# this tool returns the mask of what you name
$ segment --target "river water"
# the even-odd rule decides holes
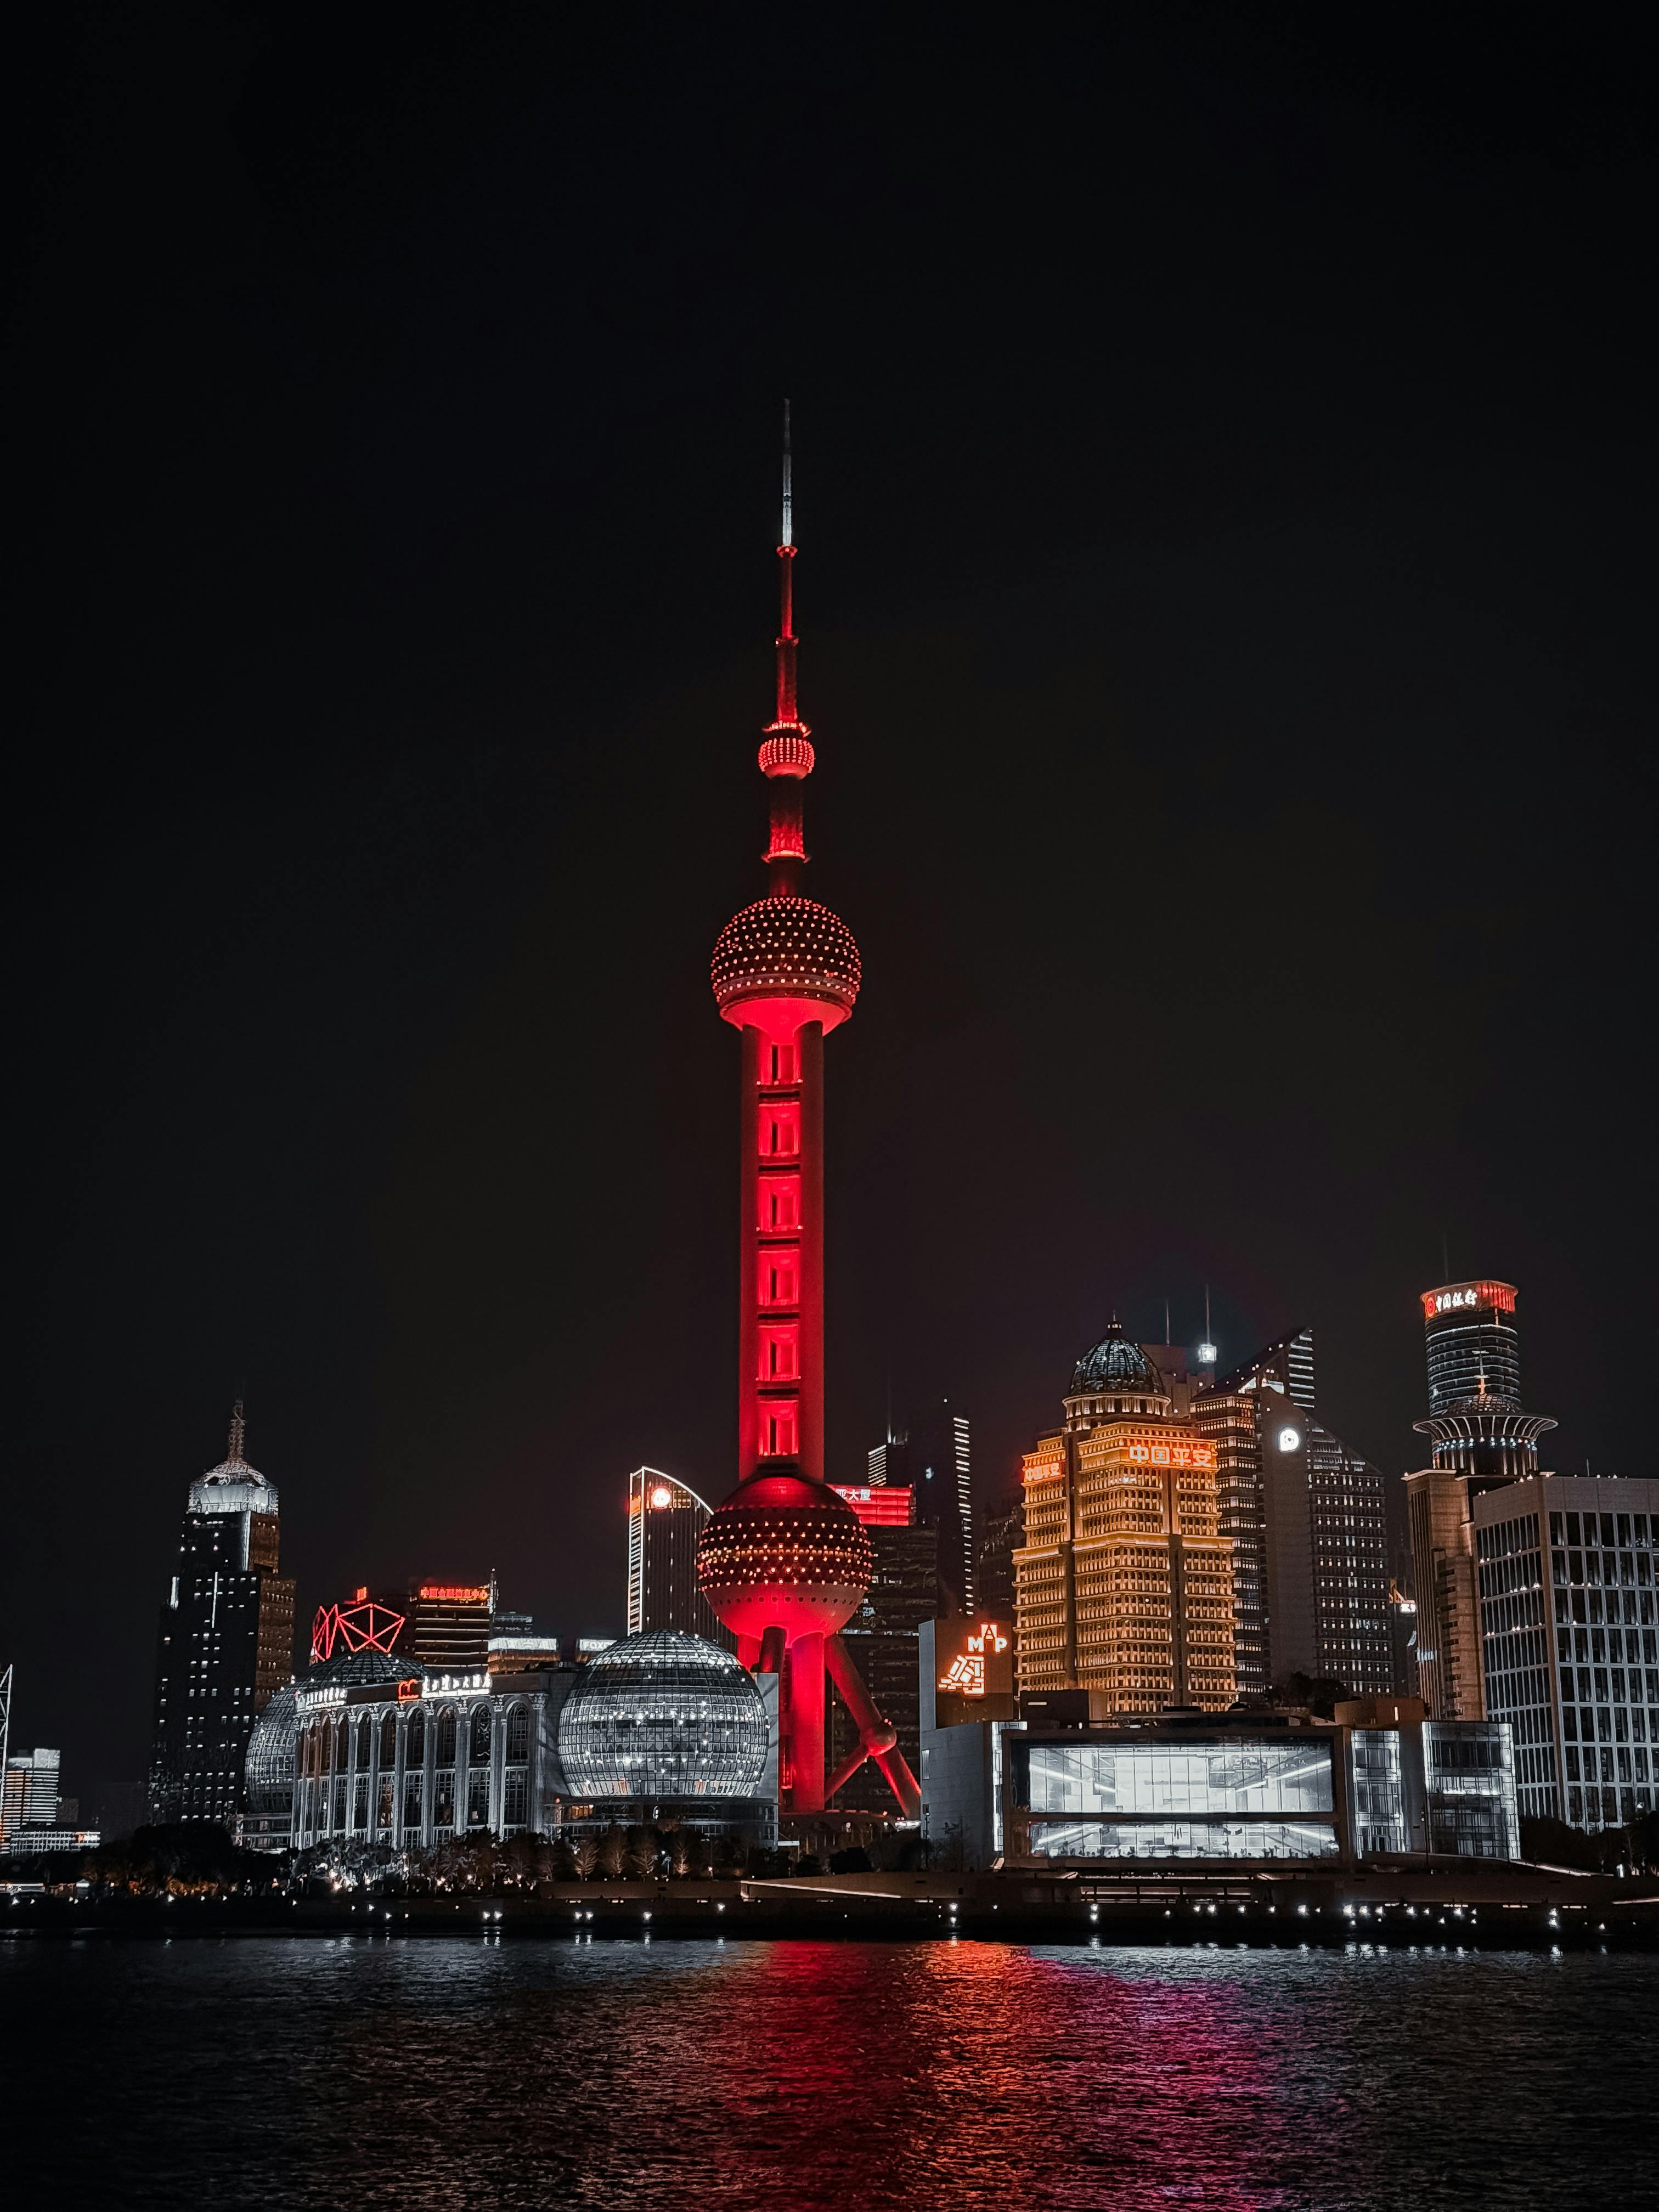
[[[1209,2212],[1572,2207],[1659,2198],[1655,2068],[1659,1960],[1632,1955],[1013,1947],[945,1941],[915,1945],[352,1937],[0,1942],[0,2075],[6,2201],[18,2207],[409,2208],[602,2208],[604,2212],[767,2207],[775,2211],[1202,2206]]]

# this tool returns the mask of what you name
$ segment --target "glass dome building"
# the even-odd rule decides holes
[[[279,1851],[288,1848],[291,1839],[293,1788],[295,1769],[298,1720],[295,1684],[289,1683],[275,1691],[252,1729],[245,1759],[246,1787],[241,1840],[246,1848]]]
[[[757,1682],[731,1652],[683,1631],[654,1629],[623,1638],[592,1660],[558,1715],[558,1760],[573,1799],[592,1802],[593,1817],[625,1821],[674,1818],[702,1826],[764,1826],[770,1808],[762,1797],[769,1749],[767,1710]]]

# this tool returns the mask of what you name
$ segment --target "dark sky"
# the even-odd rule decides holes
[[[359,1582],[500,1571],[505,1597],[570,1635],[620,1626],[626,1469],[647,1459],[719,1495],[732,1478],[737,1048],[708,995],[707,952],[725,916],[763,890],[757,732],[769,714],[777,402],[794,400],[811,890],[856,930],[867,984],[830,1062],[831,1468],[853,1476],[894,1392],[963,1398],[989,1497],[1115,1305],[1137,1334],[1195,1336],[1208,1280],[1224,1361],[1298,1323],[1317,1330],[1323,1417],[1393,1474],[1414,1463],[1424,1389],[1417,1292],[1452,1268],[1518,1283],[1528,1401],[1558,1416],[1557,1463],[1652,1472],[1636,1379],[1647,1361],[1655,442],[1644,62],[1605,13],[1125,5],[1076,21],[992,14],[176,7],[52,9],[9,73],[10,483],[11,1327],[0,1659],[17,1662],[14,1742],[61,1744],[67,1781],[118,1820],[145,1759],[154,1629],[189,1480],[218,1457],[233,1389],[246,1384],[252,1458],[276,1481],[302,1614]]]

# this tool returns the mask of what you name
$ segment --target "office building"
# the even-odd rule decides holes
[[[0,1838],[15,1838],[26,1829],[53,1829],[59,1825],[60,1752],[57,1748],[36,1747],[32,1751],[7,1757],[3,1771],[3,1798],[0,1800]]]
[[[1553,1419],[1526,1413],[1522,1406],[1516,1289],[1510,1285],[1483,1279],[1441,1286],[1422,1294],[1431,1413],[1414,1427],[1431,1441],[1431,1464],[1404,1477],[1412,1557],[1412,1596],[1416,1605],[1414,1652],[1420,1693],[1438,1717],[1478,1718],[1486,1713],[1471,1508],[1484,1491],[1537,1475],[1539,1439],[1556,1425]]]
[[[462,1584],[425,1580],[411,1586],[407,1603],[407,1625],[394,1642],[396,1650],[427,1667],[447,1672],[468,1672],[486,1668],[497,1597],[495,1577],[493,1572],[486,1584]]]
[[[1215,1448],[1176,1413],[1157,1367],[1116,1324],[1078,1363],[1064,1404],[1065,1425],[1024,1456],[1024,1542],[1015,1553],[1017,1674],[1022,1692],[1068,1687],[1102,1692],[1121,1713],[1154,1713],[1172,1704],[1222,1711],[1234,1698],[1232,1542],[1218,1530]]]
[[[969,1421],[965,1411],[948,1399],[940,1399],[919,1407],[902,1426],[890,1427],[887,1439],[866,1455],[870,1486],[905,1486],[914,1492],[915,1524],[938,1529],[940,1609],[966,1614],[976,1610],[975,1534],[971,1489],[971,1445]]]
[[[696,1543],[712,1509],[687,1486],[657,1469],[643,1466],[629,1474],[626,1623],[629,1636],[653,1629],[675,1629],[732,1648],[732,1638],[721,1626],[696,1585]]]
[[[1659,1481],[1540,1476],[1481,1491],[1474,1498],[1470,1515],[1478,1591],[1480,1668],[1486,1712],[1507,1724],[1513,1735],[1520,1810],[1593,1829],[1626,1826],[1659,1806]]]
[[[295,1585],[279,1572],[279,1504],[276,1486],[245,1460],[243,1405],[234,1408],[226,1459],[190,1486],[174,1575],[158,1626],[155,1707],[149,1783],[149,1814],[155,1822],[212,1822],[233,1829],[242,1809],[246,1752],[253,1724],[273,1694],[292,1677]]]
[[[1520,1851],[1510,1730],[1500,1723],[1433,1723],[1417,1700],[1373,1698],[1341,1704],[1330,1724],[1246,1714],[1168,1716],[1131,1726],[1093,1717],[1091,1692],[1073,1691],[1023,1704],[1023,1717],[923,1729],[923,1827],[935,1844],[961,1845],[967,1866],[1047,1864],[1085,1871],[1144,1862],[1338,1869],[1367,1862],[1452,1856],[1515,1859]]]
[[[1353,1695],[1379,1694],[1398,1687],[1389,1614],[1385,1484],[1382,1474],[1316,1419],[1313,1333],[1302,1329],[1264,1348],[1254,1359],[1194,1393],[1193,1423],[1216,1451],[1219,1527],[1233,1541],[1237,1680],[1241,1692],[1264,1693],[1294,1674],[1339,1681]]]

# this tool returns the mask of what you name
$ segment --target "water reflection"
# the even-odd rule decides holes
[[[461,2208],[768,2208],[768,2212],[885,2212],[885,2208],[1245,2208],[1564,2207],[1582,2202],[1583,2166],[1569,2148],[1585,2080],[1595,2079],[1599,2124],[1621,2143],[1620,2191],[1632,2198],[1659,2184],[1646,2113],[1658,1967],[1640,1958],[1410,1953],[1362,1943],[1347,1951],[1000,1948],[948,1939],[928,1944],[501,1942],[492,1932],[472,1942],[404,1939],[0,1947],[0,2051],[25,2128],[9,2131],[12,2201],[111,2205]]]

